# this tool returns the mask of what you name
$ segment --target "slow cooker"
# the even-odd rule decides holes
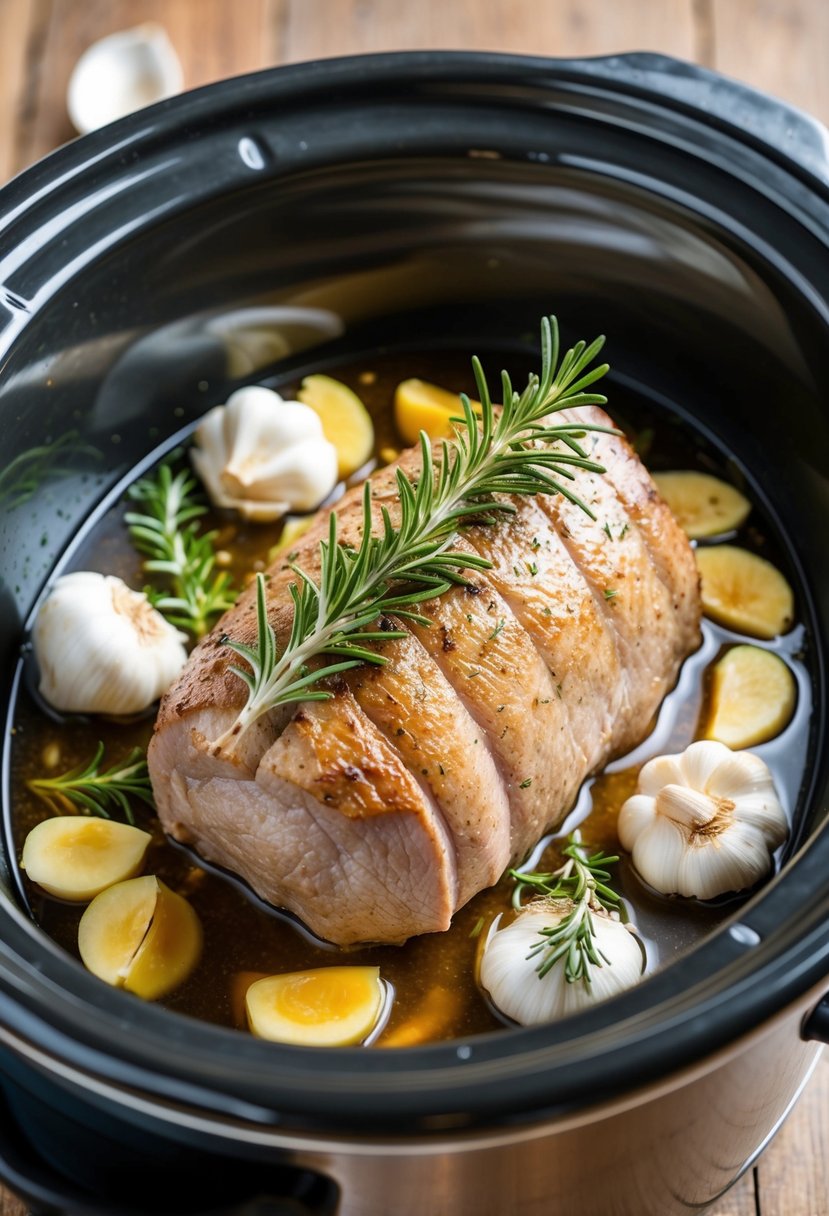
[[[39,1212],[383,1216],[416,1214],[662,1216],[704,1210],[750,1165],[795,1101],[829,1032],[829,852],[824,654],[829,636],[829,566],[824,555],[829,486],[829,166],[826,131],[805,115],[702,69],[649,54],[577,61],[457,53],[411,53],[308,63],[231,80],[162,103],[62,148],[0,191],[1,666],[9,711],[5,755],[6,852],[0,879],[0,1172]],[[419,345],[526,350],[540,315],[554,310],[574,334],[606,331],[613,383],[632,388],[734,454],[785,538],[801,580],[815,689],[810,761],[794,835],[779,875],[700,946],[623,996],[557,1024],[396,1051],[285,1048],[193,1021],[105,987],[41,933],[20,905],[9,851],[8,774],[21,649],[34,604],[56,562],[142,465],[154,460],[238,382],[324,366],[344,352]],[[283,343],[269,366],[233,367],[223,336],[241,315],[272,318]],[[55,453],[67,441],[76,453],[68,468]]]

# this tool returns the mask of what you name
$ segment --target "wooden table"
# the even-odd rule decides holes
[[[187,88],[275,64],[338,54],[395,49],[466,48],[557,55],[593,55],[631,50],[656,50],[708,65],[785,98],[829,122],[829,0],[414,0],[115,0],[0,0],[0,182],[73,136],[65,110],[66,85],[74,61],[92,40],[149,19],[164,24],[182,60]],[[756,1168],[714,1210],[710,1216],[829,1216],[829,1063],[822,1061],[798,1108]],[[24,1216],[24,1207],[0,1187],[0,1216]]]

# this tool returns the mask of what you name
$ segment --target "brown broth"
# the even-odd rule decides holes
[[[232,877],[202,866],[190,852],[167,841],[150,809],[136,804],[136,822],[154,835],[146,868],[190,900],[204,927],[205,947],[202,961],[190,979],[162,1002],[170,1008],[217,1024],[245,1028],[244,993],[247,984],[260,976],[327,965],[337,960],[375,965],[394,990],[394,1005],[378,1046],[392,1046],[473,1035],[501,1026],[475,983],[475,961],[481,938],[494,916],[509,907],[513,883],[506,878],[459,910],[449,931],[413,939],[402,947],[371,947],[342,951],[318,942],[292,919],[266,906]],[[589,845],[617,852],[616,817],[623,801],[634,790],[639,769],[649,756],[683,748],[697,736],[705,715],[706,673],[724,648],[741,639],[706,621],[702,648],[686,662],[678,687],[666,698],[650,735],[631,755],[611,763],[601,775],[587,782],[564,828],[580,825]],[[53,722],[24,691],[16,708],[12,769],[13,829],[18,856],[28,831],[50,812],[27,788],[27,779],[59,773],[90,758],[99,739],[105,743],[107,761],[116,761],[135,746],[146,747],[153,727],[151,716],[128,724],[101,719]],[[683,953],[734,912],[741,901],[734,897],[710,903],[662,897],[645,888],[622,856],[613,876],[647,945],[649,971]],[[395,384],[416,375],[456,390],[474,390],[466,356],[431,354],[384,355],[334,369],[333,374],[355,388],[375,420],[377,453],[400,447],[391,407]],[[778,739],[754,750],[771,765],[784,806],[793,813],[806,765],[811,685],[803,657],[805,631],[800,625],[769,647],[784,656],[798,679],[799,702],[794,721]],[[634,422],[651,467],[701,467],[729,478],[724,462],[693,433],[662,416],[652,417],[643,403],[614,393],[614,412]],[[278,542],[283,524],[249,525],[223,512],[213,512],[205,524],[218,530],[217,545],[238,587],[268,564],[268,550]],[[121,503],[105,515],[73,557],[71,567],[117,574],[138,588],[145,580],[123,523],[124,507]],[[77,925],[84,909],[46,896],[23,876],[32,916],[48,935],[77,957]],[[786,568],[770,529],[755,510],[737,540]],[[550,869],[559,863],[562,832],[557,840],[542,841],[532,856],[537,868]],[[285,381],[278,387],[288,397],[299,386]]]

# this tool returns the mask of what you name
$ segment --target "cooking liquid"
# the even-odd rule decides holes
[[[475,982],[477,950],[494,916],[509,909],[514,882],[506,877],[458,911],[448,932],[414,938],[401,947],[376,946],[343,951],[319,942],[294,920],[262,903],[236,878],[204,865],[194,854],[166,839],[154,814],[141,803],[134,804],[135,822],[153,835],[145,869],[190,900],[201,921],[205,940],[202,961],[187,982],[161,1002],[169,1008],[221,1025],[245,1029],[244,994],[249,984],[262,976],[343,962],[373,964],[395,991],[391,1015],[376,1045],[390,1047],[474,1035],[503,1026]],[[708,670],[728,646],[747,640],[705,620],[702,647],[686,661],[676,688],[665,700],[648,736],[630,755],[612,761],[601,774],[584,783],[577,804],[554,839],[546,837],[532,853],[530,868],[548,871],[560,866],[567,833],[578,825],[588,847],[617,853],[616,818],[623,802],[635,789],[638,771],[651,756],[681,750],[698,735],[705,720]],[[24,690],[17,705],[12,763],[13,832],[18,858],[27,833],[50,812],[25,784],[28,779],[59,774],[91,758],[98,740],[104,741],[106,765],[121,758],[136,745],[145,750],[152,732],[153,715],[129,724],[102,719],[54,721]],[[623,854],[613,869],[612,885],[622,895],[647,947],[648,972],[675,959],[737,911],[747,894],[706,902],[663,897],[644,887]],[[474,395],[468,356],[432,352],[385,355],[325,370],[353,387],[375,419],[377,453],[400,446],[391,408],[397,382],[413,375]],[[636,440],[644,461],[653,469],[697,467],[732,480],[727,463],[676,417],[654,412],[644,402],[611,387],[611,413]],[[804,627],[797,625],[783,638],[757,644],[776,651],[790,666],[798,682],[798,705],[792,722],[776,740],[752,749],[770,765],[783,805],[792,816],[806,768],[811,695]],[[283,524],[248,524],[225,511],[206,515],[203,527],[217,529],[216,545],[238,588],[269,564],[268,552],[279,540]],[[70,568],[116,574],[139,589],[147,581],[123,523],[124,503],[107,512],[73,557]],[[22,875],[32,916],[48,935],[77,957],[77,927],[84,908],[46,896]],[[755,508],[741,532],[723,537],[762,554],[793,578],[769,527]],[[289,399],[299,384],[285,380],[276,386]],[[521,360],[509,359],[515,383],[521,383]]]

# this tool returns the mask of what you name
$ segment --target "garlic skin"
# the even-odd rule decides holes
[[[210,410],[195,431],[196,447],[191,450],[192,461],[215,506],[235,509],[247,519],[264,522],[279,519],[289,511],[313,511],[326,497],[337,482],[337,450],[325,439],[320,419],[313,409],[296,401],[284,401],[278,393],[260,386],[248,386],[233,393],[225,405]]]
[[[114,33],[93,43],[80,56],[71,75],[67,91],[67,111],[74,126],[80,134],[86,134],[141,108],[180,92],[184,85],[181,63],[166,31],[158,23],[148,22],[136,27]]]
[[[776,793],[769,767],[758,757],[748,752],[734,752],[721,742],[701,741],[693,743],[680,754],[658,757],[646,763],[639,776],[638,792],[624,803],[617,822],[621,845],[632,854],[633,864],[643,879],[660,893],[705,899],[751,887],[772,870],[772,854],[788,837],[788,821]]]
[[[131,590],[119,577],[90,572],[76,572],[58,578],[38,613],[33,632],[34,650],[41,674],[39,689],[46,701],[59,711],[78,713],[134,714],[147,708],[163,694],[184,666],[187,656],[183,643],[187,638],[167,622],[149,602],[145,594]]]
[[[528,954],[539,942],[541,929],[553,927],[571,912],[573,906],[569,901],[538,899],[528,904],[511,923],[502,929],[498,928],[500,916],[494,923],[483,950],[480,965],[480,982],[495,1006],[513,1021],[526,1026],[544,1024],[592,1006],[597,1002],[616,995],[640,981],[643,970],[643,953],[633,931],[606,913],[592,911],[596,948],[608,961],[590,968],[591,983],[566,981],[563,958],[543,978],[537,973],[538,957],[528,959]]]

